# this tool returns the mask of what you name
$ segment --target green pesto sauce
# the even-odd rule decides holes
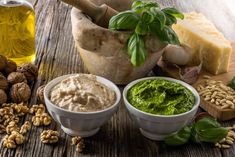
[[[145,80],[138,83],[128,90],[127,97],[128,101],[135,107],[140,110],[145,112],[154,114],[159,115],[174,115],[186,112],[190,110],[193,106],[195,102],[195,98],[193,94],[190,90],[178,83],[162,79],[154,79],[152,80]]]

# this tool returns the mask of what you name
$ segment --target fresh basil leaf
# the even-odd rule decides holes
[[[155,2],[143,2],[141,5],[139,2],[138,6],[137,4],[135,5],[136,7],[135,6],[132,10],[137,14],[140,14],[145,11],[147,11],[151,8],[153,7],[158,8],[160,8],[159,4]]]
[[[176,34],[172,28],[168,26],[165,25],[162,29],[160,29],[161,27],[160,22],[159,22],[155,20],[155,21],[151,23],[149,28],[150,28],[151,33],[153,34],[161,41],[168,44],[179,45],[180,43],[178,38]]]
[[[214,118],[210,117],[206,117],[201,119],[200,120],[193,124],[192,130],[192,134],[191,139],[195,142],[199,143],[200,142],[210,142],[215,143],[219,141],[225,137],[227,136],[228,130],[222,127],[221,126]]]
[[[161,26],[160,28],[162,29],[164,26],[166,22],[166,18],[164,12],[162,12],[159,8],[155,8],[153,7],[151,8],[150,9],[150,14],[151,12],[152,16],[156,17],[154,18],[156,19],[160,22]]]
[[[140,21],[137,25],[135,29],[135,33],[139,35],[146,35],[148,33],[149,29],[148,24],[147,26],[144,22]]]
[[[235,77],[233,77],[233,79],[229,82],[228,86],[235,90]]]
[[[138,66],[142,64],[143,64],[146,59],[147,55],[147,53],[145,49],[144,41],[143,37],[135,33],[133,33],[129,39],[128,42],[128,54],[131,58],[131,62],[134,66]]]
[[[165,8],[161,10],[163,11],[163,12],[169,15],[171,15],[175,17],[175,18],[184,19],[184,15],[176,9],[174,8]]]
[[[150,12],[146,11],[142,13],[141,20],[144,24],[145,22],[145,25],[147,25],[153,21],[154,19],[154,17]]]
[[[173,16],[165,13],[166,21],[166,25],[168,26],[172,26],[172,24],[176,24],[177,23],[177,19]]]
[[[199,139],[202,142],[209,142],[214,143],[218,142],[227,136],[228,132],[228,130],[222,127],[218,127],[220,128],[211,128],[201,131],[197,132]]]
[[[140,17],[131,11],[125,11],[127,12],[122,12],[112,17],[109,22],[109,29],[119,30],[122,29],[135,29],[135,28],[137,24],[140,19]]]
[[[183,128],[178,132],[168,136],[164,139],[164,141],[167,145],[174,146],[182,145],[188,142],[190,138],[191,134],[191,128],[187,126]]]
[[[132,4],[131,8],[134,9],[144,4],[143,3],[141,0],[135,0]]]
[[[212,128],[217,128],[221,126],[216,120],[217,119],[215,119],[211,117],[205,117],[199,120],[194,124],[195,128],[195,129],[197,132],[200,131],[207,130],[205,129]]]
[[[154,2],[146,2],[145,7],[146,8],[148,9],[152,7],[159,8],[160,8],[160,5],[158,3]]]
[[[139,35],[146,35],[149,31],[149,23],[151,23],[154,19],[153,15],[148,12],[143,12],[140,20],[135,29],[135,32]]]
[[[191,134],[190,140],[196,143],[200,143],[201,142],[199,137],[195,129],[194,125],[192,125]]]

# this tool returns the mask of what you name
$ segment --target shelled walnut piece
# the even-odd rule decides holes
[[[7,133],[7,134],[3,139],[3,146],[10,149],[12,148],[16,148],[18,144],[19,145],[22,144],[25,140],[24,134],[25,136],[30,129],[30,124],[27,120],[21,127],[20,129],[18,126],[19,122],[19,118],[29,112],[29,108],[24,104],[22,103],[18,104],[14,103],[5,103],[0,106],[0,133]]]
[[[83,139],[80,137],[76,137],[78,136],[74,137],[71,139],[71,145],[75,145],[76,147],[76,151],[80,153],[82,152],[85,147],[84,139]]]
[[[28,111],[29,109],[25,104],[21,103],[19,104],[11,103],[5,104],[7,103],[3,104],[2,105],[0,109],[0,133],[4,133],[6,132],[6,128],[10,123],[11,125],[11,126],[15,123],[17,126],[19,121],[19,116],[25,115]]]
[[[11,121],[7,126],[6,129],[6,133],[9,134],[10,134],[14,131],[19,132],[20,129],[15,121]]]
[[[15,121],[17,123],[19,122],[19,118],[14,114],[14,110],[10,107],[6,106],[7,107],[0,108],[0,124],[4,126],[5,128],[11,121]]]
[[[51,118],[45,111],[46,111],[45,108],[46,107],[42,104],[38,105],[34,105],[31,107],[29,112],[32,114],[36,114],[32,117],[32,122],[34,126],[44,126],[42,125],[46,126],[50,124],[51,124],[52,119]]]
[[[45,130],[41,133],[40,138],[42,143],[49,144],[58,142],[59,138],[58,135],[59,137],[59,132],[57,131],[49,130]]]
[[[25,135],[31,128],[30,122],[28,121],[26,121],[21,127],[19,132],[23,135]]]
[[[9,135],[6,135],[3,140],[3,146],[7,148],[16,148],[16,146],[24,143],[25,139],[25,137],[23,135],[16,131],[11,131],[13,132]]]
[[[227,127],[227,128],[229,131],[226,137],[226,138],[223,139],[217,143],[215,143],[215,146],[219,148],[226,149],[232,147],[230,146],[234,144],[235,136],[235,132],[232,130],[235,130],[235,125],[232,126],[234,127]]]
[[[34,105],[30,108],[29,113],[34,114],[41,114],[45,112],[45,106],[42,104],[38,104],[40,105]]]
[[[32,121],[34,126],[42,126],[42,125],[46,126],[50,124],[51,124],[52,119],[51,118],[47,113],[44,113],[40,114],[36,114],[36,115],[32,117]]]
[[[211,80],[207,79],[206,82],[205,86],[201,85],[198,86],[197,89],[199,93],[199,95],[203,97],[204,100],[209,102],[217,106],[221,109],[235,109],[235,90],[225,85],[220,81]]]
[[[22,103],[18,104],[12,104],[11,106],[14,111],[14,113],[18,116],[22,116],[26,115],[29,111],[29,108],[25,105]]]

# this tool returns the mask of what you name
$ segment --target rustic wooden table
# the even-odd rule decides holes
[[[221,150],[208,144],[188,144],[184,146],[172,148],[165,145],[161,142],[155,142],[147,139],[140,134],[139,130],[132,122],[129,118],[124,108],[122,102],[120,109],[108,123],[107,122],[95,136],[85,139],[86,143],[86,147],[85,152],[81,154],[76,154],[74,147],[70,146],[71,137],[65,134],[54,121],[49,127],[33,127],[27,137],[27,142],[16,149],[10,150],[4,149],[1,145],[0,152],[0,157],[60,157],[89,156],[130,157],[135,156],[158,157],[235,157],[235,144],[229,149]],[[38,86],[47,82],[56,77],[64,74],[73,73],[86,72],[85,68],[74,46],[74,42],[72,37],[71,30],[70,13],[71,7],[62,3],[58,0],[38,0],[34,2],[37,18],[37,57],[35,62],[39,69],[39,80],[34,83],[33,92],[34,93]],[[235,39],[235,2],[232,0],[173,0],[160,0],[160,3],[165,6],[174,6],[182,11],[196,11],[204,13],[217,27],[227,38],[231,40]],[[60,140],[58,144],[52,145],[46,145],[41,143],[39,137],[41,132],[46,129],[60,130]],[[227,122],[221,123],[225,126],[235,124],[235,119]],[[36,104],[35,94],[33,94],[30,104]],[[31,120],[31,115],[27,115],[24,120]]]

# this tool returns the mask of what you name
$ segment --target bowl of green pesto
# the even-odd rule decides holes
[[[186,125],[190,123],[196,113],[200,103],[200,99],[199,95],[195,89],[190,85],[182,81],[176,79],[165,77],[148,77],[133,81],[124,88],[123,95],[124,102],[130,117],[135,123],[139,128],[141,132],[144,136],[153,140],[162,140],[168,135],[179,130]]]

